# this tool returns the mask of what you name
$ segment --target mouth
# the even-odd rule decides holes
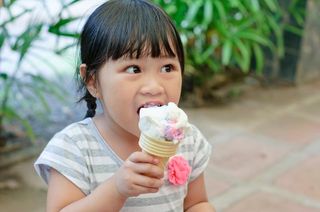
[[[148,102],[144,104],[139,107],[137,111],[138,115],[140,114],[140,110],[143,108],[159,107],[163,106],[163,104],[159,102]]]

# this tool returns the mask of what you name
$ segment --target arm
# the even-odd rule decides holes
[[[188,193],[184,201],[184,207],[185,211],[190,212],[204,211],[213,212],[215,211],[208,201],[208,200],[205,187],[204,179],[204,175],[202,174],[198,177],[188,185]]]
[[[123,198],[117,191],[115,187],[113,182],[113,178],[108,180],[100,186],[93,192],[87,196],[77,187],[70,181],[61,174],[52,168],[50,174],[50,179],[48,187],[47,204],[47,212],[62,211],[92,211],[110,209],[110,211],[119,211],[123,205],[126,198]],[[114,208],[109,208],[112,206]]]
[[[135,152],[125,161],[123,165],[112,177],[101,184],[90,194],[87,196],[75,185],[61,174],[52,168],[48,186],[47,207],[47,211],[50,212],[61,211],[65,212],[70,211],[119,211],[122,207],[128,197],[133,196],[137,196],[143,193],[148,193],[157,192],[163,183],[161,179],[163,176],[162,170],[156,165],[159,161],[151,156],[141,152]]]

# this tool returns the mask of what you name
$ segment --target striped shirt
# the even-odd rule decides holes
[[[49,142],[35,163],[36,172],[48,183],[50,168],[54,168],[78,187],[84,194],[88,195],[100,184],[112,176],[119,168],[124,163],[103,139],[91,118],[88,118],[72,124],[56,134]],[[187,192],[187,185],[189,183],[198,177],[204,170],[208,163],[211,152],[211,147],[204,137],[196,127],[192,125],[192,133],[182,141],[180,142],[177,154],[181,155],[187,160],[192,168],[192,170],[186,185],[172,185],[167,179],[165,170],[165,183],[157,193],[150,193],[128,198],[124,206],[121,211],[159,211],[163,212],[168,211],[183,211],[183,202]]]

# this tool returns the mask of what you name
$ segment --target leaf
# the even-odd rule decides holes
[[[30,74],[26,74],[26,76],[30,76],[32,80],[32,84],[38,86],[38,90],[39,90],[39,88],[42,93],[45,92],[50,94],[62,101],[66,99],[62,90],[61,91],[59,85],[56,84],[39,75]],[[31,85],[30,87],[32,87]]]
[[[247,15],[248,13],[248,8],[247,6],[242,3],[244,3],[243,0],[231,0],[230,3],[231,7],[235,9],[235,10],[239,10],[240,13],[242,13],[242,15]]]
[[[73,47],[77,46],[77,43],[73,43],[69,44],[65,46],[60,49],[55,50],[55,53],[59,55],[63,54],[64,52]]]
[[[75,32],[71,32],[63,31],[61,28],[65,26],[75,20],[79,19],[79,17],[71,17],[69,18],[61,19],[56,23],[52,25],[50,25],[48,31],[53,34],[60,36],[70,37],[75,38],[79,38],[80,34]]]
[[[58,22],[52,25],[50,25],[49,30],[50,32],[55,31],[59,31],[61,27],[62,27],[72,22],[73,21],[78,19],[78,17],[68,17],[70,18],[59,19]]]
[[[303,36],[303,34],[304,30],[298,27],[296,27],[292,25],[285,25],[284,28],[285,30],[290,32],[299,36]]]
[[[281,58],[284,54],[284,40],[283,32],[281,26],[277,23],[273,17],[269,16],[267,18],[268,23],[270,27],[274,32],[274,33],[276,40],[276,46],[277,52],[274,53],[277,53]]]
[[[207,60],[208,60],[208,59],[212,54],[213,56],[214,47],[215,46],[212,45],[208,46],[208,47],[202,54],[202,60],[203,62]]]
[[[8,78],[8,74],[4,72],[0,72],[0,78],[4,79],[5,80],[9,79]]]
[[[221,66],[219,62],[213,59],[209,59],[208,61],[207,59],[207,63],[210,68],[212,72],[221,72]]]
[[[17,51],[20,53],[20,57],[18,63],[19,64],[22,60],[32,45],[33,42],[39,38],[39,34],[41,30],[43,25],[42,24],[38,24],[36,25],[30,26],[21,34],[20,34],[15,43],[11,48],[13,48],[11,49]]]
[[[39,89],[35,87],[31,87],[34,89],[32,89],[34,92],[36,96],[40,101],[40,102],[44,108],[45,110],[45,111],[49,112],[50,110],[49,104],[48,104],[46,99],[44,98],[43,91],[42,91]]]
[[[10,8],[12,4],[13,5],[16,1],[17,0],[4,0],[3,2],[4,6]]]
[[[0,33],[0,51],[1,49],[1,48],[5,40],[5,37],[3,33]]]
[[[194,26],[195,25],[190,23],[197,23],[196,19],[195,21],[195,16],[197,15],[199,10],[202,5],[202,2],[201,1],[197,1],[195,2],[190,4],[189,7],[188,11],[186,15],[186,19],[185,20],[187,24],[188,22],[188,27]]]
[[[251,58],[251,53],[250,46],[246,46],[240,39],[235,39],[234,42],[236,47],[240,50],[241,54],[241,64],[242,62],[241,68],[245,71],[249,70]]]
[[[232,47],[232,42],[229,40],[225,40],[227,41],[223,44],[222,53],[222,64],[225,65],[229,65],[231,57]]]
[[[259,1],[257,0],[252,0],[250,1],[251,5],[250,3],[250,8],[251,8],[253,12],[258,12],[260,9]]]
[[[279,4],[278,6],[277,1],[273,0],[264,0],[264,2],[271,11],[274,12],[278,9],[276,8],[279,8]]]
[[[214,0],[213,3],[216,9],[217,9],[217,13],[219,14],[219,19],[220,17],[221,21],[225,21],[227,18],[226,11],[224,5],[220,2],[222,1],[218,1]]]
[[[272,43],[271,41],[267,39],[263,36],[260,35],[255,32],[247,30],[248,31],[242,31],[237,33],[237,37],[240,38],[251,40],[256,42],[265,46],[267,46],[271,48],[272,47]]]
[[[16,113],[14,109],[10,107],[5,107],[2,112],[7,119],[12,120],[17,119],[22,124],[26,131],[27,135],[34,144],[35,141],[35,135],[33,131],[32,127],[28,120],[23,118],[17,113]]]
[[[204,18],[203,25],[207,25],[205,26],[209,25],[212,20],[213,14],[213,8],[211,0],[206,0],[204,6]]]
[[[5,21],[0,24],[0,28],[1,28],[8,24],[8,23],[12,23],[17,19],[27,13],[31,12],[33,10],[31,9],[26,9],[16,15],[14,16],[10,16],[10,17],[9,19]]]
[[[256,71],[260,76],[262,73],[262,72],[264,64],[264,55],[262,50],[260,46],[256,44],[253,44],[253,50],[255,58],[256,64]]]
[[[76,3],[80,1],[78,0],[74,0],[70,2],[63,6],[66,7],[67,7]]]
[[[234,54],[233,57],[236,62],[236,65],[240,66],[241,71],[246,73],[247,71],[248,73],[248,69],[245,68],[245,64],[243,60],[243,59],[240,54]]]

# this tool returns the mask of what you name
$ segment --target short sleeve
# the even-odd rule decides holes
[[[48,184],[50,172],[50,169],[53,168],[63,175],[80,189],[83,193],[88,194],[90,190],[88,169],[87,168],[85,160],[80,149],[75,141],[67,135],[62,133],[58,133],[51,139],[39,157],[36,161],[34,165],[36,171],[39,176]]]
[[[194,126],[193,125],[193,130],[194,148],[193,152],[194,157],[192,163],[192,170],[190,178],[190,182],[196,179],[199,175],[203,173],[207,166],[209,162],[211,154],[212,148],[211,146],[201,132]]]

